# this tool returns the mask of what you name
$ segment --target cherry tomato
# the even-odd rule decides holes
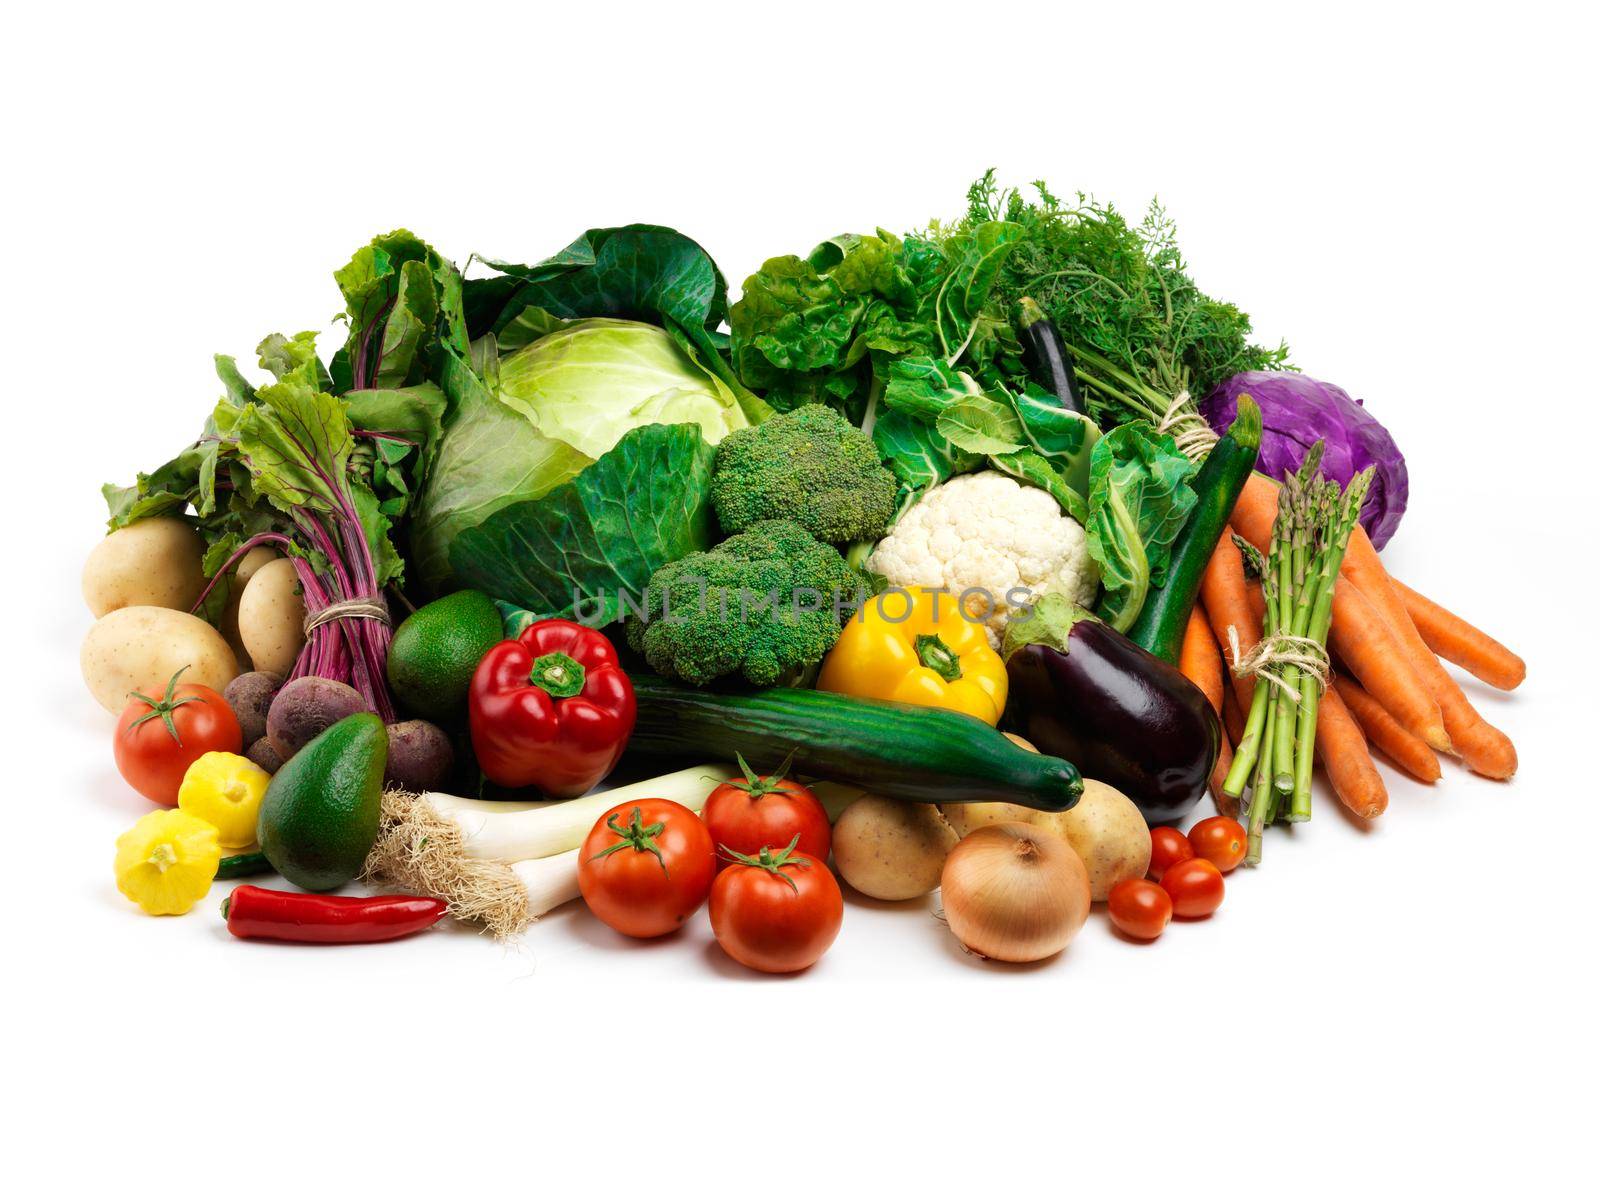
[[[740,757],[740,764],[746,778],[718,785],[707,800],[702,815],[718,850],[757,856],[763,847],[785,846],[798,837],[797,851],[825,864],[831,848],[831,828],[825,810],[810,789],[783,776],[782,770],[768,777],[758,777]],[[726,852],[719,857],[719,869],[724,869],[734,861]]]
[[[1145,940],[1155,939],[1164,931],[1173,914],[1173,903],[1164,887],[1145,879],[1126,879],[1115,885],[1108,896],[1108,914],[1114,926],[1129,937]]]
[[[1158,826],[1150,830],[1152,848],[1149,875],[1159,881],[1172,865],[1195,857],[1195,853],[1189,841],[1181,831],[1169,826]]]
[[[708,895],[716,870],[715,847],[703,822],[688,808],[666,799],[645,799],[616,805],[598,820],[580,848],[578,886],[591,912],[613,929],[630,937],[651,938],[675,931],[700,907]]]
[[[1175,864],[1162,875],[1160,885],[1171,898],[1173,913],[1182,918],[1200,918],[1209,916],[1216,911],[1223,901],[1225,887],[1222,875],[1215,865],[1205,859],[1193,858]]]
[[[806,969],[819,959],[833,943],[842,924],[843,904],[841,889],[824,863],[798,851],[793,841],[783,850],[762,849],[757,855],[735,855],[733,863],[716,878],[710,897],[710,917],[714,936],[728,955],[748,968],[771,973],[787,973]]]
[[[159,804],[176,807],[180,785],[191,763],[212,750],[238,754],[242,748],[242,732],[235,714],[220,694],[204,685],[178,683],[186,667],[172,675],[159,699],[152,694],[133,692],[118,720],[113,746],[116,764],[124,779],[145,797]]]
[[[1214,816],[1196,823],[1188,833],[1188,839],[1196,857],[1209,861],[1224,873],[1230,872],[1244,860],[1248,846],[1247,832],[1239,822],[1223,816]]]

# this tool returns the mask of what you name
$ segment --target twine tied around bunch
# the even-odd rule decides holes
[[[1218,440],[1218,436],[1192,406],[1190,393],[1185,389],[1177,394],[1156,426],[1156,434],[1171,434],[1179,452],[1194,461],[1201,461]]]
[[[1279,671],[1281,667],[1293,666],[1315,682],[1319,694],[1326,689],[1332,669],[1327,649],[1313,639],[1284,633],[1269,634],[1242,655],[1236,626],[1229,624],[1228,637],[1234,674],[1241,677],[1251,675],[1279,688],[1293,704],[1299,704],[1301,696],[1300,690],[1287,681]]]
[[[335,602],[315,612],[308,612],[303,622],[303,631],[308,638],[316,628],[333,621],[344,619],[358,619],[377,620],[388,626],[391,622],[390,614],[379,595],[366,595]]]

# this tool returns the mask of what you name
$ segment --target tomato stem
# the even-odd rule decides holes
[[[770,794],[790,795],[795,794],[792,789],[782,786],[795,758],[796,750],[792,750],[773,775],[762,777],[756,774],[741,754],[736,752],[736,760],[745,777],[744,781],[730,780],[728,786],[744,791],[754,800]]]
[[[181,748],[183,744],[172,716],[173,711],[186,704],[200,702],[204,697],[192,696],[175,697],[175,690],[181,675],[190,667],[186,664],[175,672],[168,683],[163,697],[159,701],[139,692],[129,692],[129,697],[140,701],[150,706],[150,711],[134,719],[128,726],[129,732],[151,719],[159,717],[176,744]]]
[[[636,806],[632,809],[629,824],[625,827],[618,824],[618,813],[607,818],[606,827],[619,836],[619,841],[592,856],[591,861],[595,861],[626,848],[654,855],[661,867],[665,876],[671,878],[660,847],[655,840],[665,829],[665,822],[659,821],[646,825],[642,824],[642,809]]]
[[[719,847],[722,853],[732,861],[748,866],[766,870],[781,879],[797,893],[799,889],[793,879],[783,872],[788,868],[804,869],[811,865],[809,858],[803,856],[797,859],[792,857],[797,847],[800,836],[798,832],[785,848],[776,852],[770,847],[764,847],[755,855],[746,855],[731,849],[725,845]]]

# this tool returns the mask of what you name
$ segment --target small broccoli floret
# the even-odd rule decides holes
[[[821,542],[841,543],[882,537],[889,525],[895,509],[896,479],[883,465],[873,439],[826,405],[811,404],[726,436],[718,446],[710,496],[724,532],[737,533],[762,520],[781,518],[796,522]]]
[[[850,601],[865,593],[865,580],[833,547],[822,544],[793,521],[768,519],[704,552],[692,554],[655,571],[645,592],[643,616],[629,615],[626,629],[628,642],[659,673],[700,686],[736,672],[758,687],[781,684],[822,659],[841,634],[842,620],[837,600]]]

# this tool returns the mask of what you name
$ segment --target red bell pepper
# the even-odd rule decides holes
[[[470,735],[479,766],[489,780],[504,787],[534,787],[551,799],[581,796],[615,769],[635,725],[636,705],[632,684],[619,666],[614,645],[599,631],[560,618],[530,624],[517,639],[502,641],[488,651],[476,668],[469,690]]]

